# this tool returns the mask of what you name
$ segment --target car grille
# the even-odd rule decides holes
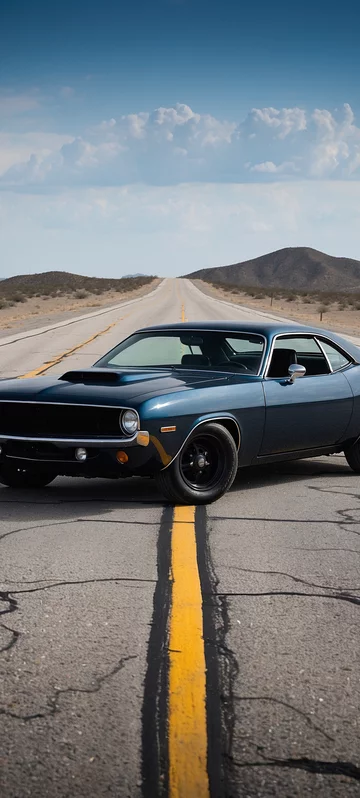
[[[119,417],[121,410],[117,408],[91,406],[42,403],[13,402],[0,402],[0,435],[7,435],[36,438],[66,438],[124,437],[119,425]]]

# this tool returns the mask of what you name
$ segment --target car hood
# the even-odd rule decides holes
[[[93,368],[81,371],[71,371],[58,378],[50,377],[41,377],[22,379],[6,379],[0,381],[0,401],[23,401],[124,406],[135,406],[155,396],[201,388],[207,388],[214,384],[218,386],[227,384],[231,375],[226,375],[213,372],[186,371],[144,370],[124,369],[120,370],[100,369]]]

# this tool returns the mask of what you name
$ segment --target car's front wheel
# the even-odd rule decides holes
[[[18,468],[14,466],[2,465],[0,468],[0,483],[10,488],[25,489],[31,489],[42,488],[49,484],[55,479],[57,475],[42,468]]]
[[[158,486],[167,499],[174,503],[189,504],[204,504],[212,502],[219,498],[231,487],[237,471],[238,461],[236,444],[230,432],[220,424],[209,422],[195,430],[175,460],[164,470],[159,473],[157,480]]]

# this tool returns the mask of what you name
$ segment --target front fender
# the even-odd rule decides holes
[[[213,388],[192,391],[182,395],[170,394],[146,401],[138,409],[141,421],[141,428],[149,431],[151,444],[154,446],[164,468],[168,467],[177,456],[192,433],[198,426],[210,421],[221,421],[232,433],[239,449],[239,465],[248,465],[258,454],[262,438],[265,418],[265,408],[263,391],[261,383],[251,382],[247,385],[230,385],[220,391]],[[163,427],[173,429],[165,432]],[[204,412],[204,406],[209,408]]]

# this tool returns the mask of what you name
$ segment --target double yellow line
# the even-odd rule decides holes
[[[206,670],[203,631],[202,597],[197,560],[195,525],[195,506],[175,506],[171,537],[171,562],[172,594],[170,616],[169,655],[170,664],[169,681],[169,790],[170,798],[209,798],[209,783],[207,769],[206,678]]]

